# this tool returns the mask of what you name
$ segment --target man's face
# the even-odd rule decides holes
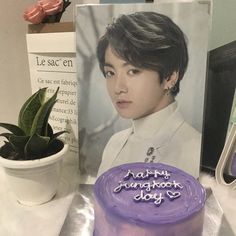
[[[164,80],[161,84],[159,75],[156,71],[139,68],[134,66],[120,58],[109,45],[105,53],[105,63],[104,70],[107,83],[107,89],[113,103],[117,111],[123,118],[136,119],[143,117],[158,111],[162,109],[167,106],[170,102],[168,97],[165,92],[165,89],[167,89],[168,81]]]

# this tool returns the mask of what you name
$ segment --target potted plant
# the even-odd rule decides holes
[[[46,99],[46,92],[47,88],[42,88],[32,95],[24,104],[19,112],[18,121],[18,126],[16,125],[5,123],[0,123],[0,126],[6,129],[10,132],[0,134],[5,139],[4,144],[0,149],[0,163],[4,168],[9,183],[19,202],[25,205],[37,205],[47,202],[53,198],[56,193],[57,187],[59,182],[62,160],[68,149],[68,144],[57,138],[66,131],[54,133],[48,121],[52,109],[57,100],[57,96],[59,88],[56,91],[49,99]]]

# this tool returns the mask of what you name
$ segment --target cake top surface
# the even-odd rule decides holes
[[[112,168],[100,176],[97,180],[94,187],[94,193],[96,201],[104,208],[107,214],[123,218],[134,223],[158,224],[173,223],[183,220],[193,215],[198,212],[204,207],[206,195],[204,188],[201,185],[194,177],[179,169],[171,166],[159,163],[128,163]]]

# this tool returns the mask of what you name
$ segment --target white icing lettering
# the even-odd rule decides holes
[[[173,200],[181,196],[181,193],[179,192],[173,192],[168,190],[167,192],[166,190],[166,195],[168,196],[170,200]]]
[[[129,180],[131,177],[135,180],[143,180],[148,179],[152,177],[155,179],[160,178],[158,177],[163,177],[164,179],[168,179],[170,178],[170,174],[169,172],[165,170],[161,170],[161,171],[154,169],[156,170],[149,170],[147,169],[143,172],[139,172],[135,174],[133,171],[129,170],[127,172],[123,179],[125,180]]]
[[[134,196],[134,200],[140,202],[138,201],[143,201],[145,202],[150,201],[154,201],[154,203],[157,207],[158,206],[164,201],[164,196],[163,198],[162,193],[157,194],[157,193],[150,194],[150,193],[145,194],[143,190],[141,190],[140,194],[138,194]]]
[[[132,176],[134,180],[135,176],[134,173],[130,170],[129,169],[126,175],[125,175],[123,179],[126,180],[127,180]]]
[[[173,179],[173,184],[175,189],[182,189],[184,187],[182,185],[174,180]]]
[[[139,183],[141,182],[136,183],[132,182],[128,183],[129,182],[122,182],[120,181],[118,186],[113,189],[115,190],[112,190],[116,193],[120,193],[119,192],[124,189],[125,190],[134,189],[144,189],[148,192],[149,192],[153,189],[172,189],[170,188],[177,189],[181,189],[184,187],[179,183],[175,181],[175,180],[171,182],[157,182],[154,180],[151,182],[147,182]]]
[[[135,190],[140,189],[140,192],[133,197],[134,201],[139,202],[144,202],[153,201],[156,206],[160,206],[164,201],[164,197],[167,197],[171,201],[180,197],[181,193],[176,190],[183,189],[183,185],[175,180],[170,181],[170,173],[166,170],[152,170],[146,169],[146,170],[135,173],[131,170],[128,170],[122,181],[119,181],[118,185],[113,190],[114,193],[119,193],[123,190]],[[150,192],[156,189],[161,189],[163,192]],[[157,181],[160,177],[164,179],[164,181]],[[131,177],[134,181],[127,182]],[[153,178],[152,181],[148,179]],[[167,190],[164,193],[163,190]],[[140,182],[135,182],[138,181]]]

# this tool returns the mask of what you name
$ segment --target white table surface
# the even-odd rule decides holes
[[[218,199],[219,204],[222,209],[223,213],[223,215],[226,219],[235,235],[236,235],[236,189],[231,189],[227,186],[220,185],[216,183],[215,178],[204,173],[201,173],[200,177],[200,181],[204,187],[208,187],[211,188],[216,199],[217,201]],[[226,235],[221,235],[224,236],[228,236]]]
[[[72,160],[68,160],[63,162],[62,176],[60,182],[58,191],[56,195],[50,202],[37,206],[30,207],[19,204],[16,200],[14,194],[11,190],[6,180],[4,171],[2,167],[0,167],[0,236],[57,236],[60,232],[72,200],[73,199],[75,190],[77,185],[78,177],[78,165]]]
[[[45,204],[39,206],[29,207],[21,205],[17,202],[6,181],[4,172],[1,167],[0,169],[0,235],[9,236],[57,236],[59,235],[73,198],[77,184],[83,179],[78,176],[78,165],[72,161],[68,161],[64,163],[62,176],[58,192],[55,198],[51,201]],[[225,186],[221,186],[217,185],[214,178],[202,173],[199,181],[206,187],[210,187],[223,210],[225,216],[236,236],[236,190],[232,190]],[[94,179],[89,179],[87,183],[93,183]],[[227,236],[226,234],[221,236]]]

